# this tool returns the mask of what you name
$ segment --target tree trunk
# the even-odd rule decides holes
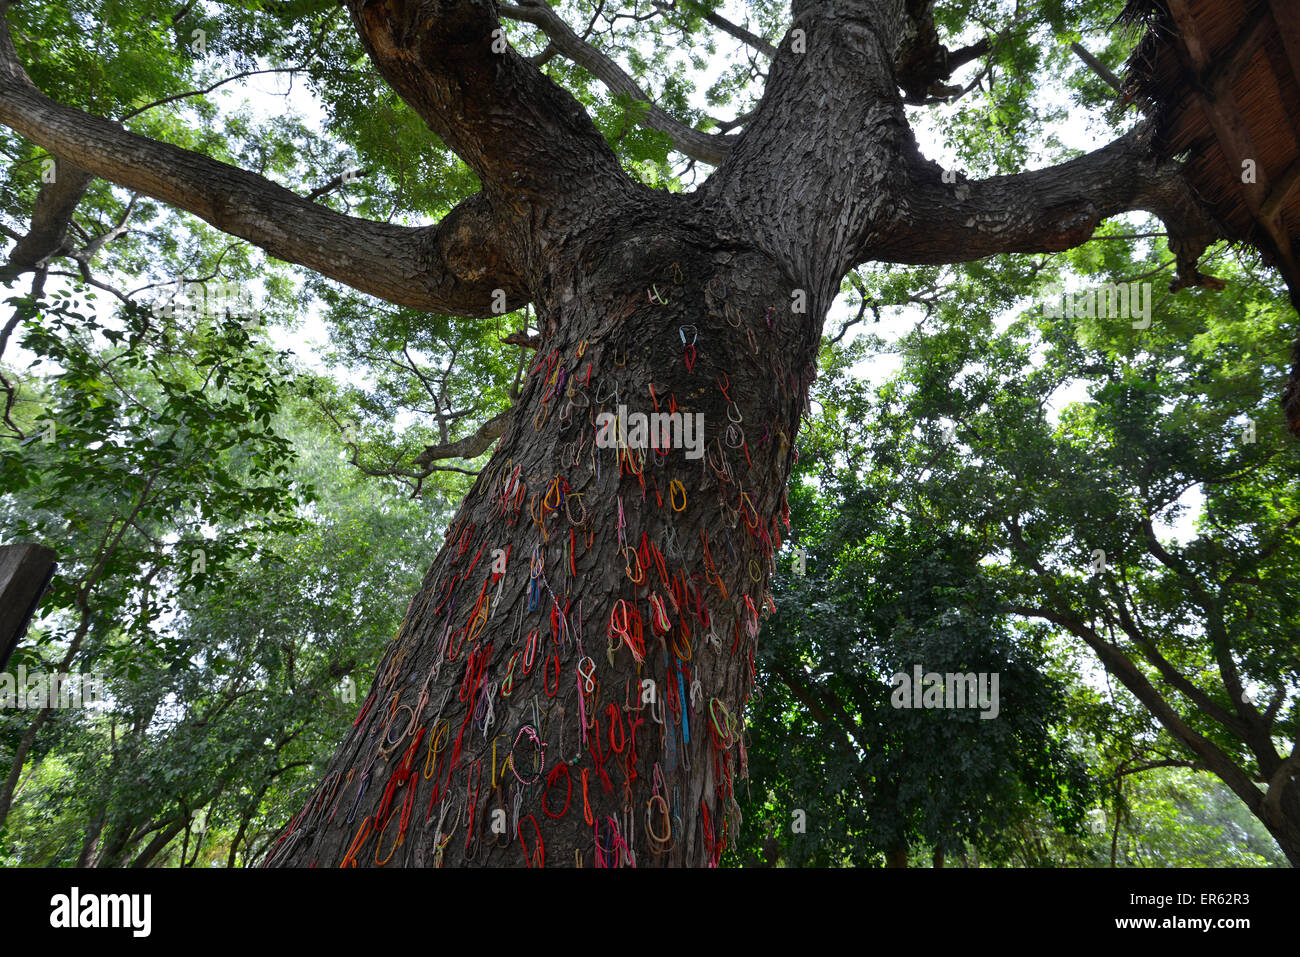
[[[88,868],[94,866],[96,852],[106,819],[106,807],[101,799],[86,830],[81,849],[75,867],[80,868]]]
[[[0,827],[6,821],[27,756],[35,743],[37,735],[41,728],[54,714],[54,708],[48,706],[40,709],[26,729],[15,750],[8,776],[0,787]],[[82,641],[89,627],[89,613],[83,608],[78,628],[72,639],[66,652],[57,669],[57,673],[65,673],[78,652]]]
[[[1296,765],[1295,760],[1289,760],[1275,773],[1273,782],[1262,800],[1258,809],[1251,807],[1279,845],[1292,867],[1300,867],[1300,785],[1295,781]]]
[[[541,305],[542,346],[510,427],[464,503],[380,668],[353,732],[332,760],[326,777],[268,857],[274,865],[536,866],[715,865],[740,825],[733,789],[745,770],[742,715],[752,687],[757,632],[786,510],[784,494],[822,316],[796,311],[805,299],[762,254],[702,237],[697,225],[664,216],[651,225],[597,232],[558,274],[553,292]],[[703,425],[688,449],[689,423],[668,453],[597,447],[602,412],[616,415],[622,405],[629,419],[628,445],[637,444],[633,414],[677,411]],[[496,550],[508,554],[504,576],[494,574]]]

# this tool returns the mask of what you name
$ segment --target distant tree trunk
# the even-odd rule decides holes
[[[38,711],[20,739],[14,753],[8,775],[0,788],[0,827],[5,823],[28,754],[35,743],[37,734],[41,728],[53,715],[55,709],[47,706]],[[57,673],[66,673],[77,654],[90,625],[90,613],[83,605],[78,625],[58,666]]]
[[[886,854],[886,866],[890,868],[907,868],[909,865],[909,857],[907,845],[890,847]]]
[[[83,844],[76,863],[77,868],[86,868],[94,866],[95,854],[104,825],[106,817],[106,808],[102,802],[97,805],[91,821],[86,830]]]

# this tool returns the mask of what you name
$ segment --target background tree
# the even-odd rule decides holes
[[[22,342],[40,360],[56,363],[56,372],[17,408],[15,426],[25,441],[12,444],[0,466],[7,536],[59,542],[62,568],[41,608],[50,622],[25,643],[16,662],[51,674],[91,670],[137,674],[150,664],[166,664],[176,653],[134,640],[149,637],[152,621],[170,613],[182,583],[202,588],[209,569],[255,549],[254,539],[291,526],[295,495],[285,481],[292,454],[283,439],[265,427],[280,405],[282,373],[273,354],[251,347],[240,320],[199,318],[190,328],[153,336],[147,312],[127,311],[124,329],[104,328],[61,296],[49,310],[21,302],[16,311],[36,313]],[[26,715],[0,795],[0,825],[4,821],[26,757],[45,722],[55,717],[58,708],[49,705]],[[224,535],[205,534],[218,522]],[[162,660],[150,662],[148,651],[158,652]]]
[[[38,356],[57,346],[59,377],[12,376],[23,397],[14,416],[33,438],[5,460],[7,494],[0,500],[6,533],[61,542],[65,565],[19,660],[30,671],[74,670],[104,675],[108,697],[99,708],[4,712],[3,738],[17,784],[0,847],[13,863],[103,866],[248,862],[265,851],[302,788],[315,781],[327,747],[350,725],[359,698],[356,688],[397,626],[396,606],[413,589],[434,542],[428,528],[442,500],[414,501],[361,480],[331,424],[302,399],[283,395],[289,381],[264,350],[251,345],[241,323],[199,320],[187,341],[172,341],[164,362],[148,335],[133,344],[129,363],[122,350],[85,348],[97,321],[64,307],[41,313],[44,331],[23,340]],[[229,347],[238,361],[224,388],[242,399],[264,387],[262,406],[235,409],[193,373],[223,377]],[[292,463],[293,483],[260,484],[248,460],[267,454],[274,464]],[[134,497],[122,476],[157,475],[147,494]],[[167,439],[167,421],[184,421],[183,437]],[[49,442],[30,420],[57,424]],[[275,523],[259,518],[277,508],[284,510]],[[154,376],[170,386],[161,401]]]
[[[1154,767],[1186,767],[1216,774],[1295,862],[1296,632],[1293,598],[1297,549],[1294,453],[1271,389],[1286,370],[1287,301],[1276,285],[1253,275],[1254,263],[1222,264],[1229,288],[1199,293],[1201,301],[1165,296],[1149,329],[1115,318],[1049,318],[1039,305],[1017,315],[1018,297],[1044,279],[1044,267],[1011,260],[969,267],[938,286],[954,291],[931,298],[919,323],[892,346],[902,360],[898,373],[874,389],[852,375],[839,375],[826,391],[825,423],[816,432],[850,489],[832,498],[851,507],[857,494],[885,521],[898,514],[910,540],[923,542],[938,529],[974,543],[973,554],[952,559],[996,596],[997,613],[1049,625],[1056,635],[1081,644],[1146,718],[1070,720],[1073,728],[1096,727],[1092,747],[1114,752],[1094,758],[1117,788],[1123,776]],[[1152,264],[1118,239],[1071,255],[1070,265],[1082,279],[1114,281]],[[866,562],[872,573],[849,592],[865,597],[903,561]],[[874,347],[863,338],[840,367]],[[895,286],[915,290],[927,277],[914,277]],[[978,281],[979,297],[962,290]],[[923,590],[932,602],[942,588]],[[1182,540],[1170,534],[1182,520]],[[872,542],[860,532],[848,541]]]
[[[1046,678],[1044,658],[1010,629],[994,595],[979,579],[970,545],[908,525],[877,498],[879,487],[842,496],[844,487],[827,491],[843,519],[799,524],[816,537],[808,579],[791,578],[766,633],[761,667],[770,675],[752,721],[751,765],[759,804],[745,822],[755,847],[767,831],[779,837],[784,858],[791,863],[865,865],[884,859],[893,865],[905,865],[910,847],[929,848],[935,864],[964,857],[1040,807],[1068,832],[1080,830],[1091,789],[1083,764],[1066,743],[1064,681]],[[900,671],[911,679],[915,664],[924,672],[999,675],[995,710],[987,720],[973,699],[969,709],[897,710],[891,678]],[[802,811],[797,832],[791,814]]]

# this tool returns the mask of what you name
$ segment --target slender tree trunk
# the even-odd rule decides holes
[[[27,756],[35,742],[38,731],[53,714],[53,709],[46,707],[39,710],[20,739],[14,754],[9,773],[0,790],[0,826],[6,821]]]
[[[91,821],[87,828],[80,853],[76,864],[77,868],[86,868],[94,866],[95,854],[106,818],[106,808],[102,802],[97,808]]]
[[[752,684],[757,631],[785,513],[784,490],[823,315],[793,311],[805,300],[770,259],[713,239],[668,211],[654,222],[588,236],[576,254],[556,266],[551,294],[540,306],[543,341],[511,426],[468,496],[385,658],[351,735],[332,760],[328,774],[269,855],[275,865],[537,866],[703,865],[716,863],[740,825],[733,789],[745,770],[743,715]],[[600,413],[617,414],[621,405],[627,413],[676,412],[703,420],[693,446],[660,454],[595,447]],[[504,576],[494,575],[494,556],[508,554]]]
[[[239,828],[230,845],[226,864],[227,868],[233,868],[237,866],[238,860],[238,848],[243,841],[248,828],[256,811],[256,804],[241,816]]]
[[[1115,793],[1114,808],[1115,821],[1112,830],[1110,849],[1110,866],[1112,869],[1116,867],[1118,847],[1118,841],[1122,819],[1121,814],[1121,796],[1120,787],[1117,785]]]
[[[169,823],[152,839],[132,862],[130,866],[134,868],[147,868],[154,859],[176,836],[189,827],[190,818],[182,816]],[[184,858],[181,865],[184,866]]]
[[[132,843],[132,836],[135,825],[133,818],[118,823],[109,833],[107,840],[103,842],[97,861],[96,867],[112,868],[121,866]]]
[[[43,725],[52,717],[55,709],[51,707],[44,707],[39,711],[22,736],[14,753],[9,773],[0,790],[0,827],[4,824],[7,818],[27,756],[34,744],[38,733]],[[78,626],[57,669],[57,673],[66,673],[77,654],[90,625],[90,612],[83,605]]]

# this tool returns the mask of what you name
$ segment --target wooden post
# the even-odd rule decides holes
[[[36,544],[15,544],[0,547],[0,671],[4,670],[19,641],[25,634],[29,623],[54,574],[56,554],[52,549]]]

